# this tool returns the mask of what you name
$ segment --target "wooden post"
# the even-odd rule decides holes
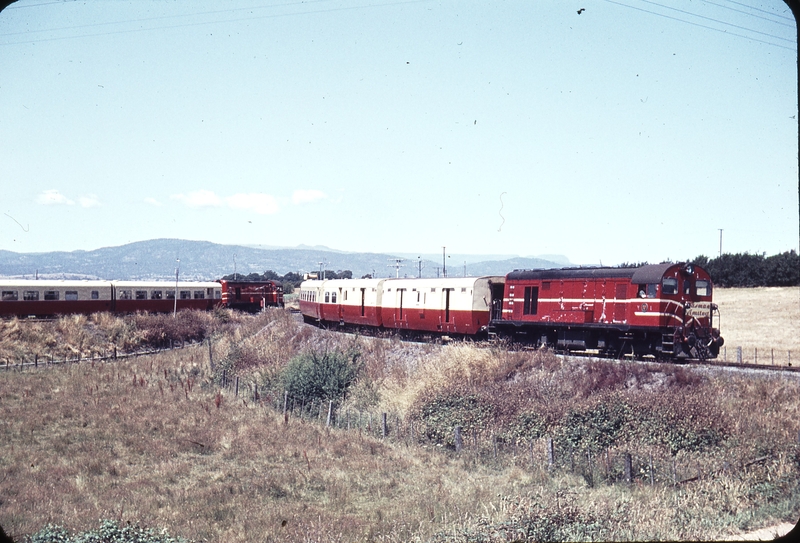
[[[329,407],[327,416],[326,427],[330,427],[332,419],[332,410],[333,402],[331,399],[329,402]]]
[[[496,459],[498,455],[498,448],[496,436],[492,433],[493,453],[495,459]]]
[[[288,413],[287,409],[288,405],[288,390],[285,390],[284,397],[283,413],[284,417],[284,423],[288,423]]]
[[[757,348],[754,348],[754,364],[757,364],[758,362],[758,353]]]
[[[652,453],[650,453],[649,456],[649,475],[650,485],[652,486],[654,485],[653,460]]]
[[[454,431],[454,435],[455,449],[457,453],[460,453],[463,447],[462,434],[462,426],[455,426]]]
[[[547,458],[548,468],[552,468],[554,465],[554,444],[552,438],[547,438]]]
[[[630,484],[632,481],[632,458],[630,453],[625,453],[624,457],[625,465],[625,478],[626,482]]]
[[[775,366],[774,357],[774,348],[772,348],[771,351],[771,365]]]
[[[258,385],[255,381],[253,384],[253,400],[254,402],[258,402],[260,398],[259,395],[258,389]]]
[[[388,434],[387,413],[383,411],[382,416],[382,438],[386,438]]]
[[[534,463],[533,446],[533,439],[529,439],[529,453],[531,465],[533,468]]]
[[[35,368],[38,368],[38,354],[36,354],[35,357],[35,362],[34,360]]]
[[[741,364],[742,362],[742,350],[741,346],[738,346],[737,349],[737,363]]]
[[[239,376],[236,376],[235,383],[235,396],[238,397],[239,391]]]
[[[213,373],[214,369],[212,346],[211,338],[209,336],[208,341],[209,362],[209,366],[212,373]]]

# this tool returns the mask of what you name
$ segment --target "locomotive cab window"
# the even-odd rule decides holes
[[[638,296],[641,298],[656,298],[657,294],[657,284],[638,284]]]
[[[703,280],[697,280],[695,285],[696,291],[696,296],[711,296],[711,285],[709,281]]]
[[[691,295],[692,289],[692,283],[690,279],[685,279],[683,283],[683,294],[686,295]]]
[[[662,284],[662,293],[666,295],[672,295],[677,294],[678,290],[677,279],[668,277],[663,279]]]
[[[18,299],[18,291],[2,291],[2,298],[1,296],[2,301],[17,301]]]

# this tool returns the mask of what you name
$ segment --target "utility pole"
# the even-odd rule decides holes
[[[721,257],[722,253],[722,245],[723,229],[719,228],[721,229],[718,229],[720,234],[719,247],[719,257]]]
[[[390,267],[394,266],[396,269],[396,278],[399,278],[399,270],[402,266],[401,262],[402,263],[404,259],[398,258],[394,258],[396,259],[388,259],[391,260],[389,261],[394,260],[395,264],[394,265],[390,264],[387,266]]]
[[[442,275],[443,277],[447,277],[446,270],[446,264],[445,251],[446,247],[444,245],[443,247],[443,260]]]
[[[176,278],[174,298],[174,308],[173,315],[175,316],[177,312],[178,287],[179,270],[180,260],[176,259],[177,264],[176,266],[176,270],[175,274]]]
[[[418,274],[418,278],[421,278],[421,274],[423,266],[422,263],[421,256],[418,256],[418,269],[419,267]]]

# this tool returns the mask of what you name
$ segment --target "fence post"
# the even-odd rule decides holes
[[[741,346],[738,346],[737,349],[737,363],[741,364],[742,362],[742,350]]]
[[[287,412],[288,404],[288,390],[285,390],[284,397],[283,413],[284,419],[284,423],[288,423],[288,410]]]
[[[630,484],[632,481],[632,458],[630,453],[625,453],[624,459],[625,461],[625,478],[626,482]]]
[[[330,427],[332,418],[332,410],[333,402],[331,399],[329,402],[329,407],[327,416],[326,427]]]
[[[552,468],[554,465],[554,444],[552,438],[547,438],[547,458],[548,468]]]
[[[652,452],[649,455],[649,475],[650,485],[653,486],[654,484],[654,475],[653,470],[654,472]]]
[[[387,416],[387,412],[383,412],[382,415],[382,438],[386,438],[388,434]]]
[[[209,365],[212,374],[214,370],[213,356],[212,351],[212,342],[210,336],[208,339]]]
[[[462,434],[461,436],[462,426],[455,426],[454,431],[454,435],[455,449],[457,453],[460,453],[463,447]]]
[[[754,348],[754,364],[757,364],[758,362],[758,353],[757,348]]]
[[[235,396],[238,397],[239,391],[239,376],[236,376],[235,383]]]

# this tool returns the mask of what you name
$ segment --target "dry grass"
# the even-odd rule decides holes
[[[800,363],[800,287],[761,287],[750,288],[715,289],[714,300],[719,305],[721,316],[721,331],[725,341],[725,346],[728,360],[736,360],[736,347],[742,347],[745,361],[752,362],[755,349],[758,349],[759,362],[770,363],[773,349],[776,363],[787,364],[789,350],[796,365]]]
[[[551,539],[714,539],[783,521],[796,521],[800,508],[797,480],[800,475],[800,382],[792,376],[737,376],[714,371],[700,375],[685,367],[562,360],[546,352],[516,353],[457,344],[442,347],[336,334],[301,325],[287,312],[277,310],[253,317],[226,313],[194,316],[176,331],[163,321],[103,316],[70,318],[51,323],[0,322],[0,353],[26,357],[40,346],[86,350],[124,343],[134,346],[160,339],[149,332],[149,324],[168,335],[198,333],[213,338],[213,371],[207,344],[126,361],[77,364],[24,372],[0,372],[0,524],[15,537],[33,533],[49,522],[80,531],[96,526],[99,517],[133,522],[197,541],[500,541],[526,527],[532,533],[557,524]],[[265,397],[284,365],[296,354],[310,348],[353,348],[361,351],[365,372],[342,409],[387,411],[404,421],[424,394],[434,395],[456,384],[498,404],[496,425],[512,421],[513,409],[536,408],[555,420],[571,409],[590,409],[608,399],[623,398],[635,405],[661,405],[718,418],[728,434],[722,445],[700,452],[682,452],[673,457],[653,445],[633,451],[640,460],[651,453],[660,462],[654,487],[640,471],[633,485],[605,482],[600,461],[594,477],[577,470],[546,470],[544,439],[534,441],[532,449],[505,448],[496,459],[489,448],[468,448],[460,454],[433,443],[371,437],[362,430],[325,429],[324,424],[283,417],[266,404],[254,405],[244,389],[240,398],[218,388],[221,368],[244,383],[258,382]],[[751,290],[718,293],[729,346],[733,336],[735,309]],[[702,472],[701,479],[672,488],[670,462],[677,464],[680,480]],[[609,449],[612,460],[627,451],[622,443]]]

